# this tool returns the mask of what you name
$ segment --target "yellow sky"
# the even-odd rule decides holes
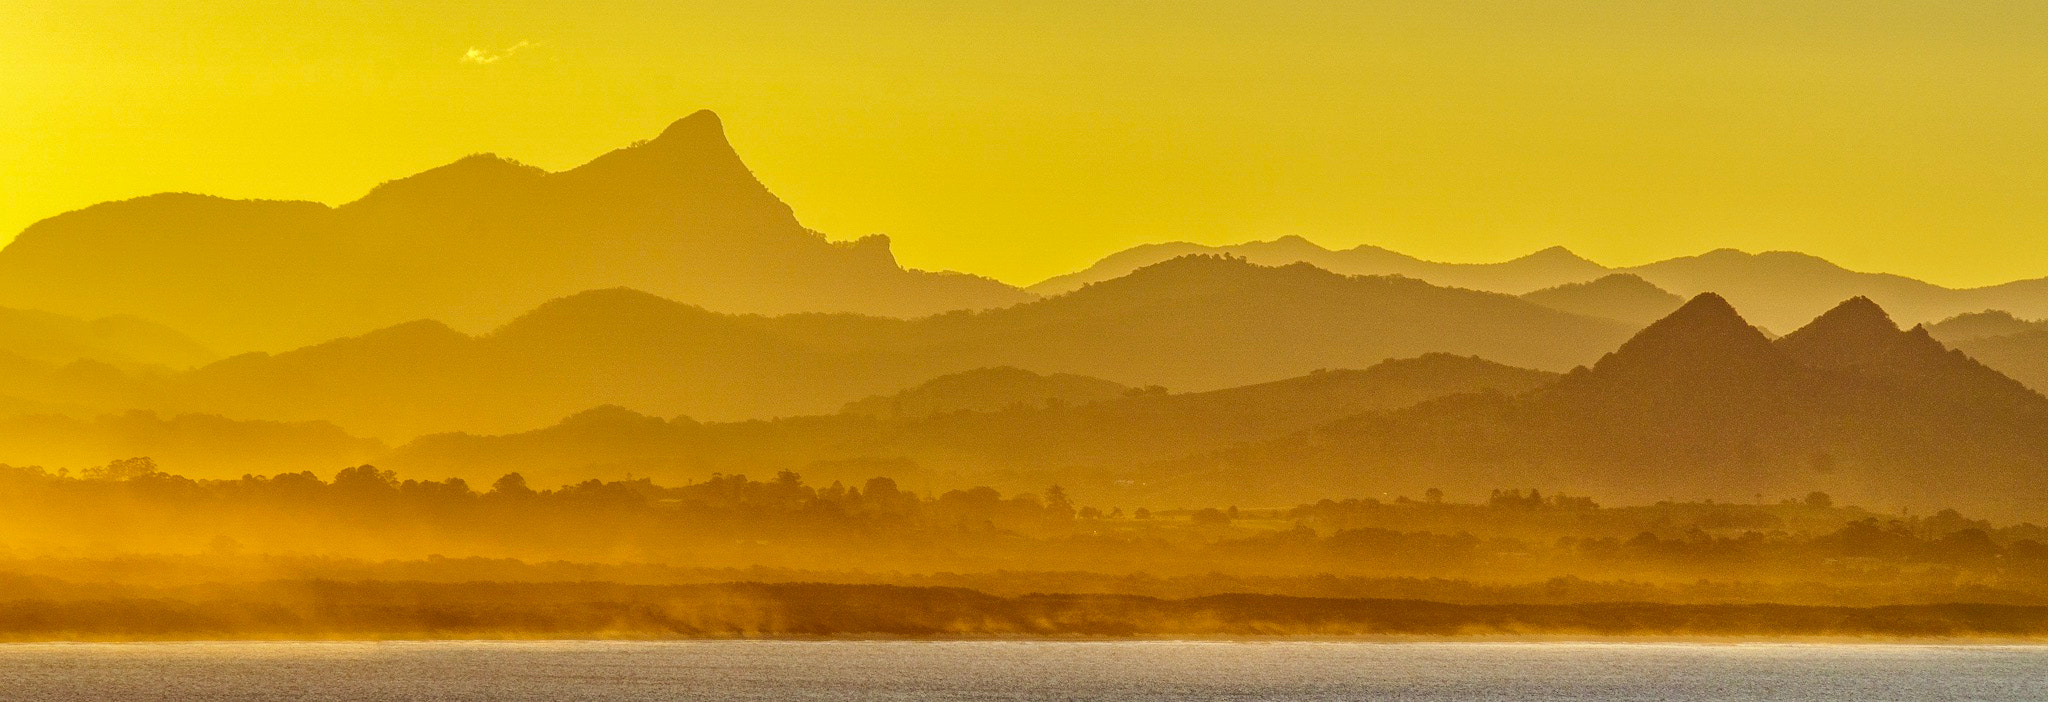
[[[1026,284],[1136,243],[1174,239],[1225,243],[1300,233],[1327,245],[1371,243],[1442,260],[1494,260],[1559,243],[1602,262],[1624,264],[1721,247],[1807,250],[1859,269],[1893,271],[1957,286],[2048,275],[2048,2],[1363,2],[1058,1],[954,2],[60,2],[4,0],[0,19],[0,238],[46,216],[99,201],[168,190],[343,203],[380,182],[484,150],[556,170],[640,138],[698,107],[720,111],[739,152],[807,224],[840,239],[887,232],[906,265],[971,271]]]

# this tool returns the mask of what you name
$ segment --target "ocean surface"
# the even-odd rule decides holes
[[[2048,700],[2048,647],[1830,644],[1159,642],[479,642],[0,644],[0,699],[15,701],[262,700],[1123,700]]]

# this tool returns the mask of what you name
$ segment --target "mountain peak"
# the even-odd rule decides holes
[[[1551,246],[1523,256],[1520,260],[1577,263],[1581,262],[1590,263],[1590,261],[1562,246]]]
[[[1844,301],[1786,337],[1788,341],[1804,336],[1825,335],[1851,335],[1864,338],[1888,338],[1898,334],[1899,328],[1886,311],[1868,297],[1856,296]]]
[[[1863,367],[1877,362],[1895,352],[1904,338],[1898,327],[1883,309],[1866,297],[1858,296],[1844,301],[1806,325],[1778,340],[1777,345],[1799,361],[1811,365],[1827,367]]]
[[[755,179],[726,137],[720,117],[708,110],[701,110],[671,123],[655,138],[607,153],[563,174],[572,178],[593,177],[612,181],[615,187],[638,188],[654,183],[666,183],[665,188],[672,191],[678,178],[694,187],[712,186],[721,189],[739,188],[764,206],[774,199]],[[771,206],[777,210],[787,210],[777,199]]]
[[[1701,293],[1665,317],[1651,324],[1598,363],[1594,369],[1610,372],[1649,368],[1735,371],[1773,363],[1780,358],[1765,335],[1749,323],[1722,297],[1713,293]]]
[[[697,111],[673,122],[649,143],[682,143],[726,142],[722,121],[713,111],[706,109]]]
[[[1716,293],[1704,292],[1693,297],[1664,319],[1659,321],[1657,325],[1685,323],[1690,323],[1694,321],[1716,323],[1735,322],[1747,327],[1747,323],[1726,299]]]

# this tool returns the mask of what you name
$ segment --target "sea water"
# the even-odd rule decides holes
[[[272,700],[832,700],[1178,700],[2048,700],[2048,647],[1979,645],[1401,642],[685,641],[681,642],[498,642],[72,643],[0,645],[0,699],[29,701]]]

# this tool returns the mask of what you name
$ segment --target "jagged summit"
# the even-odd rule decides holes
[[[722,144],[727,142],[722,121],[717,114],[710,110],[704,108],[673,122],[660,133],[651,143],[699,143],[714,141]]]
[[[624,286],[715,310],[746,313],[851,312],[908,317],[1016,304],[1034,296],[987,278],[909,270],[897,265],[881,237],[840,245],[801,224],[789,206],[764,187],[727,141],[719,116],[703,110],[669,124],[656,138],[610,151],[570,170],[550,173],[492,155],[477,155],[386,183],[355,202],[333,208],[317,203],[275,203],[195,197],[161,197],[93,208],[36,224],[0,253],[0,304],[84,317],[126,314],[167,324],[223,350],[282,350],[413,319],[433,318],[472,333],[492,328],[547,300],[585,290]]]

